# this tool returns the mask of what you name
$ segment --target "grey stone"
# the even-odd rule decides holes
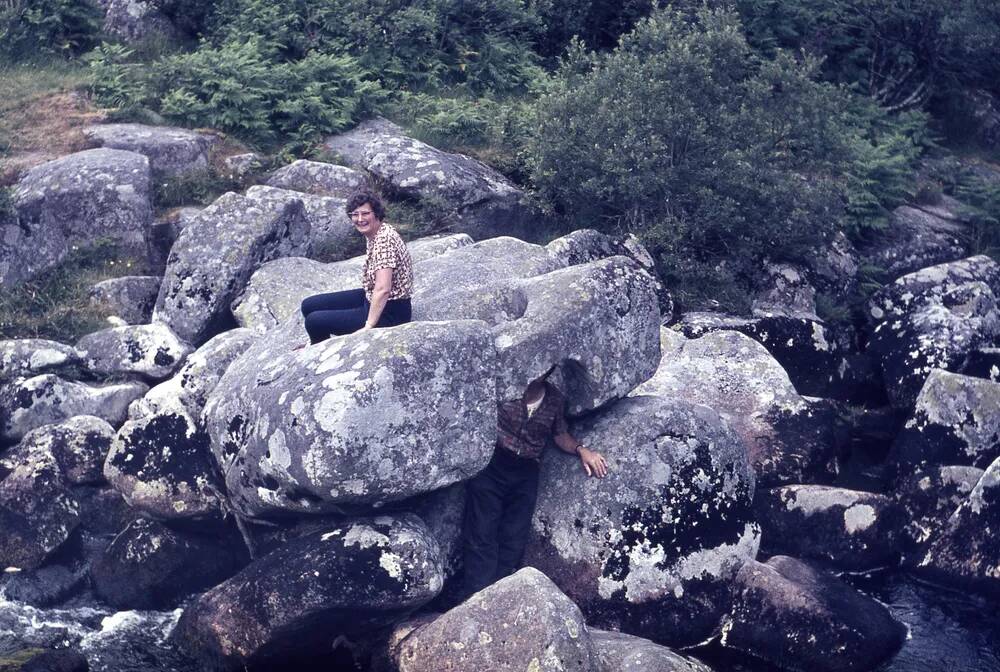
[[[87,368],[99,376],[117,376],[133,374],[152,380],[161,380],[169,376],[177,369],[192,350],[191,346],[179,339],[170,328],[162,324],[146,324],[115,327],[87,334],[77,342],[76,347],[83,355]]]
[[[968,466],[929,466],[923,469],[918,469],[898,479],[895,489],[895,496],[904,513],[904,523],[901,530],[903,558],[904,565],[912,566],[923,559],[927,543],[934,535],[947,526],[949,518],[968,497],[984,473],[984,469]]]
[[[242,292],[251,275],[262,263],[278,257],[301,255],[308,252],[310,230],[300,201],[279,205],[272,205],[227,192],[199,214],[197,220],[184,228],[169,255],[164,279],[154,311],[153,320],[168,325],[183,340],[198,345],[212,335],[218,324],[228,319],[229,303]]]
[[[253,152],[247,152],[226,157],[222,162],[227,172],[229,178],[238,182],[244,183],[263,170],[266,162],[266,157]]]
[[[57,265],[76,247],[86,247],[101,239],[113,241],[128,252],[145,253],[146,236],[152,221],[149,162],[145,156],[131,152],[101,148],[71,154],[40,165],[28,171],[14,189],[13,201],[16,212],[15,221],[4,225],[0,234],[0,285],[19,283]]]
[[[103,26],[104,31],[121,39],[128,43],[135,44],[151,39],[157,39],[169,41],[179,38],[178,31],[166,16],[157,9],[157,3],[146,0],[99,0],[105,11]]]
[[[760,535],[750,513],[755,481],[743,443],[718,415],[708,407],[666,397],[645,396],[625,399],[571,427],[572,435],[607,458],[610,473],[603,479],[586,477],[579,460],[555,450],[544,452],[536,507],[525,562],[545,573],[580,607],[594,626],[625,631],[676,646],[701,642],[713,632],[727,608],[729,584],[742,564],[756,555]]]
[[[82,368],[82,356],[73,346],[46,339],[11,339],[0,341],[0,382],[23,376],[32,376],[44,373],[53,373],[70,372]]]
[[[762,289],[753,296],[752,312],[755,317],[767,317],[777,315],[820,322],[820,318],[816,314],[815,289],[809,281],[803,269],[787,263],[770,263],[765,266],[765,278]]]
[[[290,656],[298,658],[328,650],[337,636],[356,636],[397,621],[435,597],[443,583],[440,551],[420,521],[411,516],[352,520],[300,537],[251,563],[235,576],[204,593],[185,610],[172,637],[183,649],[216,669],[275,669]]]
[[[90,300],[92,305],[124,320],[129,325],[149,324],[162,280],[159,276],[125,276],[102,281],[94,284],[90,292]]]
[[[104,420],[95,416],[79,415],[55,424],[46,425],[28,432],[17,446],[0,458],[0,466],[9,471],[32,461],[36,453],[43,453],[52,457],[66,481],[75,484],[98,484],[103,482],[103,465],[115,434],[114,429]]]
[[[493,378],[496,362],[492,340],[484,324],[477,322],[414,323],[335,338],[296,351],[293,346],[306,340],[294,317],[282,327],[263,336],[227,370],[210,397],[204,414],[216,458],[226,474],[231,503],[246,514],[338,511],[338,504],[387,502],[434,490],[472,476],[487,464],[495,441],[496,403]]]
[[[180,128],[127,123],[115,123],[90,126],[82,130],[85,136],[102,147],[129,151],[144,155],[149,159],[150,170],[159,179],[204,171],[209,168],[208,149],[219,140],[218,136]],[[135,0],[126,0],[133,4],[144,4]]]
[[[426,494],[418,496],[406,502],[405,509],[417,516],[427,525],[429,531],[437,541],[441,550],[446,578],[457,575],[461,567],[461,556],[463,540],[463,529],[466,501],[466,487],[463,481]]]
[[[596,660],[595,671],[600,672],[712,672],[711,668],[696,660],[682,655],[664,646],[659,645],[649,640],[633,636],[622,632],[606,631],[590,628],[590,637]]]
[[[443,669],[466,670],[492,670],[509,669],[554,672],[568,669],[591,672],[597,669],[587,626],[579,609],[543,574],[531,568],[525,568],[477,593],[465,602],[412,632],[399,644],[398,667],[399,672],[436,672]]]
[[[0,580],[3,584],[3,591],[7,599],[42,608],[51,607],[67,599],[81,590],[87,581],[87,572],[83,570],[73,570],[63,565],[55,564],[47,564],[35,570],[25,570],[5,573]]]
[[[126,418],[128,405],[147,391],[147,386],[138,382],[116,384],[99,387],[64,380],[52,374],[44,374],[31,378],[18,380],[0,388],[0,416],[4,421],[0,431],[0,436],[12,440],[19,440],[28,432],[35,428],[65,420],[78,415],[94,415],[107,421],[115,427]]]
[[[295,200],[301,200],[304,207],[304,215],[310,225],[311,249],[317,251],[321,250],[329,252],[343,248],[351,243],[358,235],[346,212],[346,200],[334,197],[320,196],[267,186],[258,185],[250,187],[246,194],[248,198],[276,204],[288,203]]]
[[[164,271],[171,248],[183,229],[196,219],[204,208],[192,206],[187,206],[171,210],[156,219],[150,229],[147,244],[147,258],[149,262],[151,271],[158,274]]]
[[[367,186],[367,178],[362,172],[340,165],[300,159],[273,172],[266,182],[268,186],[314,194],[320,196],[330,196],[345,200],[356,191]]]
[[[893,564],[898,557],[896,532],[902,524],[902,513],[890,497],[880,494],[819,485],[790,485],[756,493],[755,510],[763,532],[762,543],[764,550],[771,554],[788,554],[822,561],[838,568],[855,571],[868,570]]]
[[[833,237],[815,253],[804,260],[815,280],[816,288],[836,296],[853,294],[857,288],[858,282],[859,260],[857,251],[852,243],[842,231],[838,231]]]
[[[949,218],[943,218],[915,207],[905,205],[897,207],[890,215],[888,226],[860,251],[863,263],[883,270],[884,277],[891,280],[929,266],[961,259],[968,254],[962,240],[966,232],[962,224]]]

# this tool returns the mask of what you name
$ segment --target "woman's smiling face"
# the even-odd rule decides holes
[[[350,218],[356,229],[363,235],[368,236],[372,235],[376,232],[381,223],[376,217],[370,204],[364,203],[356,209],[349,213]]]

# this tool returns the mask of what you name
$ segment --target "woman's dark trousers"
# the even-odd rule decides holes
[[[301,311],[305,319],[305,328],[313,345],[333,335],[342,335],[352,333],[364,326],[368,316],[370,304],[367,300],[363,288],[345,291],[314,295],[302,300]],[[376,327],[390,327],[411,321],[411,303],[409,298],[387,301]]]
[[[519,567],[530,535],[531,521],[537,496],[540,464],[534,460],[518,458],[508,451],[497,448],[491,461],[485,469],[468,482],[466,490],[466,508],[464,524],[464,570],[463,593],[465,597],[512,573]]]

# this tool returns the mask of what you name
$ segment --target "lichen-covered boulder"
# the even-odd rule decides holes
[[[222,485],[213,462],[207,434],[184,409],[161,409],[140,419],[127,421],[118,432],[104,464],[104,476],[123,496],[130,506],[160,520],[202,518],[219,514]]]
[[[229,305],[243,290],[252,273],[263,263],[275,258],[308,254],[310,232],[301,201],[271,204],[230,192],[220,197],[183,230],[172,248],[152,320],[166,324],[183,340],[198,346],[229,319]]]
[[[906,637],[906,627],[894,619],[886,607],[831,575],[823,573],[796,559],[785,556],[775,556],[765,563],[751,562],[744,565],[735,581],[735,605],[722,630],[722,643],[727,647],[748,653],[786,669],[801,669],[819,672],[862,672],[873,669],[896,652]]]
[[[846,570],[865,570],[892,564],[898,556],[896,533],[902,523],[902,515],[892,498],[885,495],[820,485],[791,485],[758,492],[755,501],[756,517],[762,528],[762,548],[770,554],[786,554],[820,560]]]
[[[61,262],[74,246],[86,247],[99,239],[114,241],[126,251],[145,253],[146,235],[152,221],[150,170],[147,158],[137,153],[101,148],[74,153],[31,168],[15,187],[13,193],[14,221],[2,225],[0,239],[0,285],[22,282]]]
[[[101,0],[105,10],[105,17],[102,29],[107,33],[120,38],[128,43],[137,43],[150,39],[157,39],[169,41],[179,38],[178,31],[166,16],[158,8],[158,3],[147,0]]]
[[[293,317],[286,325],[263,336],[225,372],[206,404],[205,417],[216,459],[226,474],[231,503],[246,514],[338,511],[338,504],[387,502],[434,490],[471,477],[485,466],[492,453],[496,430],[495,351],[486,325],[476,321],[417,322],[334,338],[296,351],[293,347],[308,341]]]
[[[360,288],[364,257],[360,256],[339,262],[325,263],[300,257],[287,257],[265,263],[252,276],[241,296],[233,302],[232,311],[240,325],[262,332],[271,329],[290,317],[299,314],[301,301],[311,295]],[[464,234],[424,237],[406,244],[414,265],[453,249],[470,245],[473,239]],[[418,289],[425,281],[423,274],[419,269]]]
[[[90,126],[83,130],[84,135],[93,142],[102,147],[130,151],[144,155],[148,158],[151,172],[160,179],[201,171],[208,170],[208,149],[220,139],[214,135],[180,128],[127,123],[113,123]],[[137,4],[134,0],[130,0],[131,4]]]
[[[466,499],[466,486],[463,481],[438,490],[412,498],[399,506],[420,518],[437,541],[441,550],[446,578],[455,577],[461,566],[461,560]]]
[[[966,246],[962,241],[966,232],[962,223],[953,218],[907,205],[897,207],[890,215],[888,226],[859,250],[862,262],[880,269],[891,280],[920,269],[962,258],[967,255]]]
[[[1000,383],[935,369],[927,378],[915,403],[914,411],[893,445],[893,456],[903,471],[917,467],[943,465],[968,465],[984,468],[1000,455]]]
[[[323,147],[344,159],[351,167],[366,171],[397,193],[408,197],[446,203],[455,210],[452,219],[456,229],[478,238],[499,234],[519,236],[531,231],[540,213],[529,203],[525,194],[500,173],[480,162],[464,155],[447,153],[405,135],[402,129],[384,119],[378,118],[364,122],[351,131],[327,139]]]
[[[538,497],[525,562],[545,572],[583,611],[595,626],[621,630],[671,644],[683,645],[703,641],[715,628],[727,607],[729,583],[742,564],[756,555],[760,532],[750,513],[755,481],[746,451],[738,436],[710,408],[674,398],[648,396],[624,399],[570,428],[574,436],[607,458],[610,473],[603,479],[587,479],[578,460],[553,449],[543,455]]]
[[[82,383],[67,381],[52,374],[45,374],[0,386],[0,439],[19,440],[28,432],[43,425],[60,422],[78,415],[94,415],[107,421],[114,426],[120,425],[126,417],[129,404],[147,391],[148,387],[143,383],[133,382],[96,387]]]
[[[0,457],[0,469],[10,471],[32,460],[37,453],[47,454],[54,460],[66,481],[75,484],[98,484],[103,482],[103,464],[115,434],[114,429],[104,420],[95,416],[79,415],[55,424],[46,425],[28,432],[17,446]]]
[[[49,373],[71,372],[82,367],[82,359],[80,353],[72,346],[45,339],[12,339],[0,341],[0,382],[20,377]]]
[[[346,212],[346,200],[334,197],[316,195],[263,185],[254,185],[246,193],[248,198],[277,204],[288,203],[294,200],[301,200],[304,207],[304,215],[310,225],[310,247],[315,253],[322,254],[334,252],[351,244],[358,235]]]
[[[810,283],[803,269],[787,263],[772,263],[765,266],[765,278],[760,289],[755,293],[752,303],[752,312],[755,317],[767,317],[777,315],[820,322],[820,318],[816,314],[815,289]]]
[[[900,532],[904,565],[917,564],[923,557],[927,542],[938,532],[946,527],[948,519],[968,497],[984,473],[984,469],[968,466],[930,466],[920,469],[899,480],[895,489],[895,496],[903,513],[904,523]]]
[[[192,351],[192,347],[178,338],[169,327],[162,324],[144,324],[115,327],[86,334],[75,345],[82,354],[88,370],[99,376],[119,376],[133,374],[152,380],[161,380],[169,376],[181,365],[188,354]]]
[[[595,671],[603,672],[712,672],[711,668],[695,659],[684,656],[670,649],[643,638],[633,636],[622,632],[605,631],[590,627],[590,637],[595,659]]]
[[[31,460],[16,467],[0,484],[0,566],[33,569],[37,567],[66,540],[79,522],[79,504],[69,492],[58,465],[51,455],[35,454]]]
[[[162,280],[159,276],[125,276],[102,281],[94,284],[89,294],[90,302],[94,307],[120,318],[130,325],[149,324]]]
[[[525,568],[475,594],[459,606],[414,630],[399,644],[396,658],[399,672],[436,672],[440,670],[496,670],[505,669],[553,672],[570,669],[585,672],[597,671],[587,626],[579,608],[543,574],[532,568]]]
[[[194,419],[199,419],[209,395],[231,362],[246,351],[258,335],[249,329],[238,328],[224,332],[214,337],[188,356],[181,367],[174,376],[150,389],[142,398],[135,401],[130,405],[128,413],[130,419],[137,420],[164,410],[176,409],[178,404]]]
[[[691,340],[665,327],[662,331],[662,359],[655,375],[632,392],[633,396],[652,394],[677,397],[709,406],[725,417],[746,445],[760,485],[765,486],[782,483],[827,480],[834,474],[838,448],[831,410],[797,394],[786,373],[764,347],[750,338],[734,331],[715,331]]]
[[[397,518],[383,517],[350,521],[299,537],[251,563],[238,574],[200,596],[185,610],[172,636],[181,647],[215,669],[271,669],[290,658],[299,659],[327,649],[339,635],[353,636],[396,621],[435,597],[443,583],[441,555],[435,541],[416,517],[405,515]]]
[[[210,588],[235,574],[243,563],[245,552],[241,552],[238,539],[234,535],[210,536],[179,531],[147,519],[137,519],[124,529],[92,563],[90,572],[96,594],[105,602],[119,609],[170,609],[188,595]]]
[[[224,172],[230,179],[242,184],[249,182],[263,171],[267,161],[266,157],[254,152],[246,152],[225,157],[222,161]]]
[[[324,196],[330,196],[341,199],[345,199],[355,192],[367,185],[367,179],[363,173],[345,166],[301,159],[274,171],[266,182],[267,186]]]

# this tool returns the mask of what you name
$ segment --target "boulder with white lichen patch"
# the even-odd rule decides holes
[[[329,252],[338,250],[352,243],[352,239],[358,235],[346,212],[346,200],[327,196],[321,196],[269,186],[255,185],[246,191],[246,196],[256,200],[280,203],[300,200],[304,207],[304,215],[310,225],[310,246],[315,251]]]
[[[283,668],[314,659],[341,635],[355,636],[394,622],[431,600],[442,589],[443,571],[440,550],[424,525],[414,517],[406,515],[397,518],[385,517],[352,520],[299,537],[251,563],[238,574],[200,596],[185,610],[174,632],[174,641],[205,664],[207,669],[240,670],[245,666],[256,669],[273,669],[279,660]]]
[[[889,279],[894,279],[922,268],[959,259],[968,254],[963,240],[967,234],[965,226],[955,218],[904,204],[892,211],[887,227],[871,236],[869,241],[859,250],[862,263],[882,270]]]
[[[208,149],[219,140],[217,136],[181,128],[130,123],[112,123],[91,126],[82,130],[85,137],[102,147],[134,152],[148,156],[151,172],[159,179],[208,170]],[[120,0],[113,0],[113,6],[121,5]],[[136,5],[136,0],[124,0]]]
[[[358,190],[366,186],[367,182],[364,173],[339,165],[301,159],[275,170],[267,180],[268,186],[323,196],[329,196],[345,199]]]
[[[754,505],[762,531],[762,547],[769,553],[789,554],[822,561],[846,570],[864,570],[894,564],[897,557],[897,532],[902,522],[901,512],[893,500],[885,495],[820,485],[791,485],[758,492]]]
[[[162,279],[157,276],[125,276],[106,280],[96,283],[90,291],[90,301],[92,306],[122,319],[128,324],[136,325],[149,323]]]
[[[192,350],[191,346],[179,339],[167,326],[160,324],[148,324],[115,327],[90,333],[82,337],[76,344],[77,349],[82,353],[87,369],[98,376],[118,376],[133,374],[154,380],[161,380],[171,375],[182,363],[185,358]]]
[[[114,430],[105,420],[93,416],[79,415],[55,424],[45,425],[29,432],[16,447],[6,453],[0,461],[0,469],[10,471],[31,461],[37,452],[50,455],[67,481],[74,484],[98,484],[103,482],[103,464],[115,434]]]
[[[968,497],[984,473],[984,469],[968,466],[928,466],[899,479],[895,489],[895,496],[904,513],[904,523],[901,530],[903,559],[905,565],[917,564],[923,557],[927,542],[936,534],[947,526],[949,518]]]
[[[610,471],[604,479],[588,478],[577,459],[552,449],[543,455],[538,498],[525,563],[544,571],[581,608],[593,625],[621,630],[671,644],[685,645],[701,641],[712,633],[727,608],[728,584],[742,564],[756,555],[760,532],[750,513],[755,481],[744,444],[719,416],[708,407],[666,397],[646,396],[622,400],[570,428],[574,436],[606,457]]]
[[[11,339],[0,341],[0,383],[17,377],[38,375],[44,373],[55,373],[72,372],[82,367],[82,357],[74,347],[46,339]]]

